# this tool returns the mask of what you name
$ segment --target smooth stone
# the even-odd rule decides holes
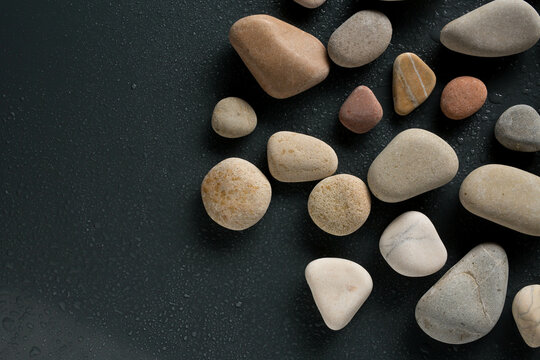
[[[500,117],[496,123],[495,128],[495,137],[503,146],[511,150],[525,152],[531,152],[540,151],[540,116],[536,110],[530,106],[521,104],[513,106],[506,110]]]
[[[205,177],[201,186],[201,194],[204,206],[209,216],[218,224],[228,229],[235,230],[244,230],[254,225],[263,217],[267,210],[271,199],[271,185],[265,176],[256,166],[245,160],[238,158],[229,158],[222,161],[212,168]]]
[[[368,170],[368,184],[371,191],[379,200],[391,203],[400,202],[442,186],[451,181],[456,174],[459,166],[458,156],[449,144],[441,138],[431,132],[421,129],[408,129],[398,134],[383,150],[375,159]]]
[[[218,135],[228,138],[237,138],[245,136],[253,132],[257,124],[257,117],[255,112],[251,106],[245,101],[236,97],[229,97],[221,100],[215,106],[212,117],[212,127]]]
[[[307,8],[312,8],[310,9],[316,8],[320,6],[326,2],[326,0],[293,0],[297,3]]]
[[[409,211],[399,216],[387,226],[380,239],[379,247],[382,255],[392,269],[402,275],[412,277],[420,277],[430,275],[440,270],[446,262],[447,258],[447,251],[436,230],[433,224],[427,216],[420,212],[414,211]]]
[[[355,88],[343,104],[339,112],[339,120],[344,126],[353,132],[359,134],[366,133],[378,124],[383,115],[383,110],[381,105],[371,90],[366,86],[360,86]]]
[[[467,210],[476,215],[522,233],[534,236],[540,236],[540,177],[536,175],[517,168],[504,165],[492,164],[478,167],[466,177],[461,185],[459,196],[461,203]]]
[[[540,347],[540,285],[537,284],[524,287],[517,293],[513,300],[512,309],[513,316],[519,331],[523,339],[527,345],[533,348],[537,348]]]
[[[349,235],[359,229],[365,222],[370,214],[371,206],[371,201],[368,188],[362,180],[354,176],[346,174],[339,174],[324,179],[317,184],[312,191],[309,197],[308,204],[308,211],[310,216],[316,225],[324,231],[332,235],[341,236]]]
[[[455,120],[461,120],[469,117],[478,111],[485,103],[487,96],[487,89],[484,83],[480,80],[476,78],[468,76],[462,76],[454,79],[447,84],[443,90],[441,97],[440,106],[442,111],[446,117]]]
[[[356,13],[335,30],[331,36],[328,43],[328,53],[333,62],[342,67],[351,68],[363,66],[377,59],[387,48],[390,43],[392,35],[392,26],[390,21],[387,16],[378,11],[370,10],[365,10]]]
[[[267,146],[267,152],[268,164],[270,172],[274,178],[282,182],[302,182],[318,180],[334,174],[337,169],[338,163],[338,159],[334,150],[326,143],[314,137],[308,135],[286,131],[281,131],[274,134],[269,138]]]
[[[259,84],[270,96],[280,99],[291,97],[312,87],[323,81],[329,73],[330,66],[325,47],[318,39],[294,26],[268,15],[252,15],[239,20],[232,25],[229,34],[230,42]]]
[[[508,280],[508,260],[504,249],[497,244],[485,243],[475,247],[467,254],[424,294],[417,304],[415,312],[416,321],[422,330],[433,339],[449,344],[465,344],[479,339],[489,333],[498,321],[504,306]]]
[[[407,115],[422,104],[429,96],[435,87],[436,81],[436,76],[429,66],[416,55],[412,53],[403,53],[395,59],[393,67],[393,96],[395,112],[400,115]]]
[[[351,320],[369,296],[373,288],[373,284],[371,276],[363,267],[356,263],[348,260],[337,258],[320,258],[309,263],[305,270],[305,276],[312,293],[314,300],[325,323],[329,328],[336,331],[345,327]]]
[[[534,46],[540,38],[540,17],[534,8],[523,0],[495,0],[472,11],[448,23],[442,30],[440,36],[441,43],[449,49],[464,54],[481,57],[496,57],[507,56],[523,52]]]

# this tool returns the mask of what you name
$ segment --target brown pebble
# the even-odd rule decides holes
[[[383,109],[373,92],[366,86],[363,85],[358,87],[351,93],[342,106],[339,113],[339,119],[344,126],[353,132],[359,134],[366,133],[378,124],[383,115]]]
[[[462,120],[476,113],[483,105],[487,97],[487,89],[484,83],[480,80],[476,78],[468,76],[463,76],[454,79],[447,84],[443,90],[440,104],[442,112],[449,118],[455,120]]]

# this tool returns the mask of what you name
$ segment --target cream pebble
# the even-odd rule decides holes
[[[236,97],[230,97],[220,100],[215,106],[212,117],[212,127],[215,132],[221,136],[228,138],[237,138],[245,136],[253,132],[257,124],[257,117],[255,112],[251,106],[245,101]]]
[[[540,347],[540,285],[537,284],[524,287],[517,293],[513,301],[512,307],[512,311],[516,324],[523,339],[527,345],[533,348],[537,348]]]

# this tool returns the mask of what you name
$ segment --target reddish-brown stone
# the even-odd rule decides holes
[[[476,78],[468,76],[463,76],[454,79],[447,84],[442,93],[440,105],[443,113],[449,118],[455,120],[462,120],[476,113],[483,105],[487,97],[487,89],[484,83],[480,80]]]
[[[383,114],[383,110],[378,100],[371,90],[367,87],[362,85],[356,88],[345,101],[340,110],[339,115],[340,122],[347,128],[352,131],[359,134],[365,133],[375,127],[382,118]]]

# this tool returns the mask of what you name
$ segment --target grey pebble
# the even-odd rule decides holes
[[[521,104],[513,106],[504,111],[496,123],[495,128],[495,137],[503,146],[511,150],[523,152],[534,152],[540,150],[540,115],[535,109],[528,105]]]

